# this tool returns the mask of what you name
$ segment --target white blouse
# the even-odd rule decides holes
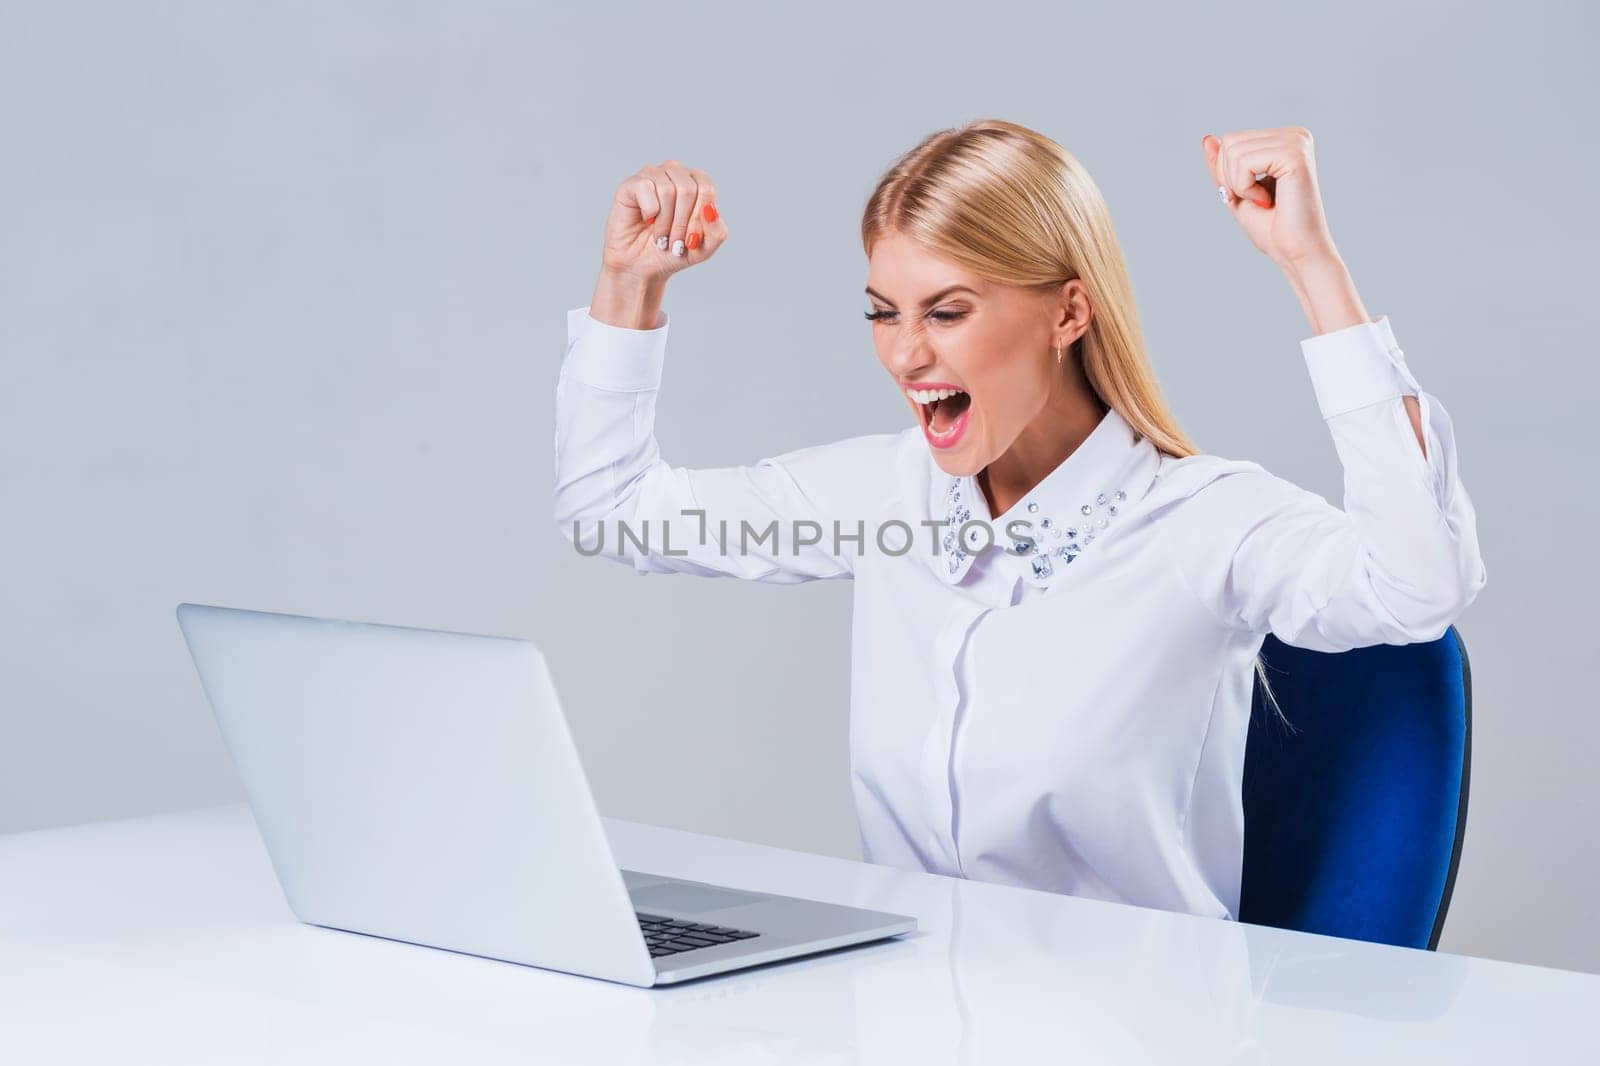
[[[1327,651],[1438,639],[1486,583],[1472,504],[1458,476],[1453,425],[1442,404],[1418,387],[1385,317],[1300,341],[1317,399],[1345,472],[1343,510],[1251,462],[1203,454],[1177,459],[1162,454],[1113,409],[1057,468],[1004,515],[991,517],[974,477],[952,477],[938,468],[918,426],[806,447],[744,466],[688,469],[663,461],[652,429],[669,325],[665,310],[652,331],[614,327],[591,318],[587,306],[568,311],[568,347],[557,382],[554,503],[558,528],[580,551],[630,563],[639,574],[682,572],[776,583],[854,579],[850,753],[862,857],[870,862],[1210,916],[1237,917],[1243,844],[1242,777],[1256,655],[1268,630],[1291,645]],[[1401,395],[1419,400],[1427,450],[1420,449]]]

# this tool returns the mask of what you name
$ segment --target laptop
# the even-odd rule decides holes
[[[175,609],[179,624],[291,911],[306,924],[366,934],[642,987],[664,985],[910,933],[917,928],[913,917],[618,868],[542,653],[523,639],[183,603]]]

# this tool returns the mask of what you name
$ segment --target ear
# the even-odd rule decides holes
[[[1088,329],[1093,317],[1093,309],[1086,286],[1081,279],[1075,278],[1063,284],[1059,292],[1057,320],[1054,327],[1057,342],[1064,346],[1070,345],[1081,337]]]

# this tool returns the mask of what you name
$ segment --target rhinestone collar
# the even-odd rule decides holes
[[[930,510],[944,517],[936,569],[947,584],[961,583],[980,554],[995,554],[995,565],[1015,568],[1033,585],[1048,586],[1085,552],[1115,530],[1118,521],[1149,485],[1161,455],[1114,409],[1109,409],[1095,429],[1065,460],[1003,515],[993,519],[975,476],[937,475],[934,483],[943,491]],[[1017,526],[1022,538],[1008,537],[1007,526],[1014,522],[1027,524]]]

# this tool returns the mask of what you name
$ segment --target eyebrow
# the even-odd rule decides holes
[[[952,293],[959,291],[966,291],[976,296],[981,295],[968,286],[958,284],[950,286],[934,294],[923,301],[922,307],[927,308],[936,304]],[[893,302],[868,286],[865,290],[866,294],[870,295],[887,304],[894,307]]]

